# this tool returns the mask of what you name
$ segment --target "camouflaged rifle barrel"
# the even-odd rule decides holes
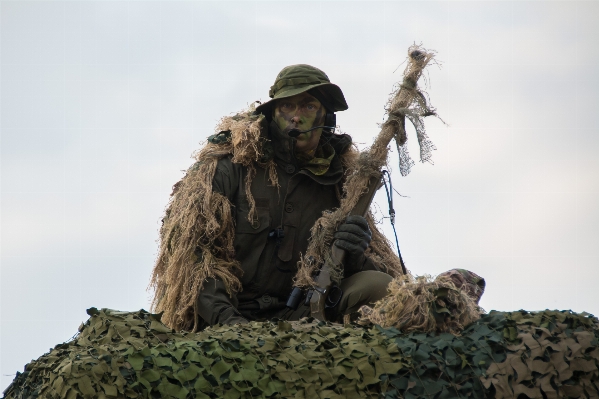
[[[387,107],[388,119],[382,124],[380,132],[371,147],[360,154],[360,158],[355,174],[346,181],[343,192],[347,193],[356,192],[361,192],[361,196],[353,197],[346,196],[341,200],[340,209],[346,208],[350,209],[347,215],[355,215],[366,216],[376,192],[381,186],[382,168],[387,164],[388,149],[389,143],[395,138],[401,146],[405,140],[405,112],[415,100],[421,100],[416,96],[422,96],[417,87],[417,83],[424,69],[435,54],[415,45],[408,48],[408,64],[404,72],[403,82],[390,100]],[[316,278],[310,302],[312,316],[319,320],[326,321],[325,308],[327,297],[331,294],[333,286],[331,275],[331,270],[341,270],[345,256],[345,251],[333,244],[330,253]],[[406,269],[402,262],[402,268],[405,275]],[[338,291],[335,295],[342,295]]]

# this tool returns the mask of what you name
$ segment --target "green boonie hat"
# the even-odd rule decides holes
[[[290,97],[307,91],[313,89],[318,88],[318,94],[317,98],[323,102],[331,112],[343,111],[349,109],[341,89],[336,85],[331,83],[327,75],[321,70],[315,67],[305,64],[298,64],[285,67],[279,73],[274,83],[269,92],[269,97],[273,99],[264,103],[256,108],[256,113],[263,113],[268,107],[272,106],[275,100]]]

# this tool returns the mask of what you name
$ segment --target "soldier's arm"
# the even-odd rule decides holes
[[[208,324],[213,325],[218,323],[225,324],[247,323],[247,319],[243,318],[237,309],[238,303],[236,295],[230,296],[227,292],[225,285],[220,279],[215,278],[211,278],[206,280],[198,295],[196,310],[197,314]],[[213,192],[217,192],[225,196],[231,201],[234,197],[238,184],[236,174],[229,159],[226,158],[219,161],[212,183]]]
[[[236,296],[230,297],[227,293],[224,283],[218,279],[210,278],[205,282],[198,297],[197,304],[197,311],[199,316],[207,322],[210,326],[218,323],[225,324],[247,323],[247,320],[241,315],[237,309],[238,303]]]

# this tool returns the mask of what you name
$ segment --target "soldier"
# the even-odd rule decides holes
[[[223,119],[219,133],[209,138],[208,143],[195,157],[198,161],[175,187],[161,230],[160,253],[151,279],[156,291],[154,310],[164,311],[163,321],[175,328],[197,330],[217,323],[230,324],[275,318],[294,320],[310,315],[310,307],[301,302],[297,310],[286,306],[301,256],[306,251],[312,228],[325,211],[338,207],[343,180],[357,155],[349,135],[334,133],[335,112],[348,109],[342,90],[332,83],[323,71],[308,65],[291,65],[279,73],[269,93],[271,100],[246,113]],[[340,284],[342,295],[337,305],[327,311],[330,317],[337,320],[383,297],[393,276],[401,273],[401,267],[388,242],[376,229],[371,217],[351,216],[335,232],[335,244],[347,252],[343,278]]]

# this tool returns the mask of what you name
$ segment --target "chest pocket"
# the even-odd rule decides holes
[[[236,233],[251,234],[256,234],[265,230],[270,226],[269,203],[269,198],[256,197],[254,198],[256,205],[256,212],[252,221],[248,221],[249,209],[249,204],[247,196],[241,196],[237,207],[236,224]]]

